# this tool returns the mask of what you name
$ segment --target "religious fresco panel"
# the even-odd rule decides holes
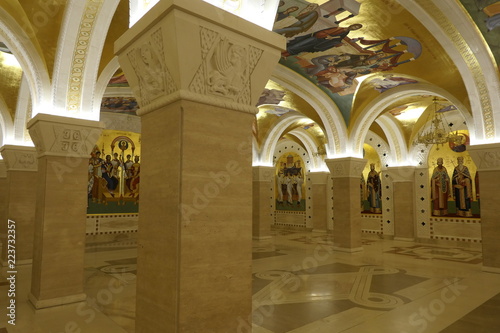
[[[455,131],[453,138],[455,140],[443,145],[435,145],[430,149],[428,162],[430,179],[429,183],[431,195],[431,210],[433,216],[474,217],[480,217],[480,197],[479,174],[476,166],[469,154],[466,148],[470,145],[469,133],[465,130]]]
[[[88,201],[87,214],[138,213],[140,178],[140,134],[136,133],[112,130],[104,130],[100,138],[94,148],[89,158],[88,175]]]
[[[297,211],[306,211],[305,185],[306,186],[304,161],[299,155],[293,152],[284,152],[276,161],[276,189],[275,193],[276,203],[276,210]]]

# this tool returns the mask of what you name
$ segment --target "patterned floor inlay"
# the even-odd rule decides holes
[[[500,316],[498,315],[500,312],[500,294],[497,294],[489,300],[484,303],[442,331],[442,333],[471,333],[469,332],[483,333],[498,332],[500,329]]]
[[[428,279],[407,274],[404,270],[389,267],[371,266],[360,266],[338,263],[333,263],[294,271],[276,270],[257,273],[253,275],[254,296],[253,294],[254,318],[260,318],[261,323],[255,323],[266,329],[276,333],[288,332],[324,318],[355,308],[383,311],[388,311],[410,302],[407,298],[397,294],[398,291],[418,285]],[[272,310],[272,315],[264,315]]]
[[[404,255],[415,257],[416,259],[429,260],[435,259],[474,264],[478,264],[482,262],[482,253],[478,251],[474,251],[465,249],[432,247],[428,246],[415,245],[410,247],[394,247],[393,250],[387,251],[385,252]]]

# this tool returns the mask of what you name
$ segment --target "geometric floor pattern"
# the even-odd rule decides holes
[[[478,250],[441,247],[402,241],[384,240],[375,237],[363,239],[363,251],[354,253],[333,251],[333,237],[328,234],[285,230],[274,231],[270,239],[253,242],[252,282],[253,290],[251,323],[242,326],[235,332],[270,333],[413,333],[420,332],[431,333],[500,332],[500,274],[482,272],[481,254]],[[137,246],[133,239],[88,244],[85,259],[85,291],[88,299],[83,303],[35,311],[24,296],[17,299],[18,309],[16,326],[8,325],[6,316],[0,316],[0,333],[57,333],[69,331],[85,333],[135,333],[135,301]],[[17,284],[18,296],[30,288],[31,265],[17,266]],[[0,269],[0,294],[6,296],[8,289],[6,268]],[[0,297],[0,310],[7,307],[7,297]]]
[[[405,247],[396,247],[392,250],[386,252],[389,253],[412,256],[416,259],[429,260],[435,260],[433,259],[452,261],[465,263],[478,264],[482,262],[482,253],[478,251],[473,251],[468,249],[435,247],[416,245],[415,246]]]

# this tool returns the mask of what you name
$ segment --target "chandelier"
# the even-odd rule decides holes
[[[437,99],[435,96],[433,99],[433,112],[429,112],[426,124],[430,122],[430,126],[428,130],[420,132],[415,140],[414,144],[423,144],[426,146],[435,144],[442,145],[447,143],[451,141],[455,141],[458,133],[454,133],[450,134],[450,132],[447,128],[446,120],[442,112],[438,112],[437,106],[438,107]]]

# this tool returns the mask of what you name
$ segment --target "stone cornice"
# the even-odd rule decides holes
[[[100,122],[43,114],[38,114],[28,122],[28,129],[36,148],[39,157],[45,156],[76,157],[88,157],[98,139],[103,128],[103,124]]]
[[[253,106],[233,102],[225,99],[212,96],[208,96],[184,90],[179,90],[161,97],[144,106],[137,110],[137,115],[142,116],[151,112],[179,101],[188,101],[205,104],[218,107],[239,111],[246,113],[254,114],[258,114],[258,108]]]
[[[347,177],[360,178],[365,166],[366,166],[367,160],[362,158],[352,157],[345,157],[343,158],[326,159],[325,161],[331,173],[331,178],[343,178]]]
[[[0,152],[5,162],[4,166],[6,171],[29,171],[36,172],[38,168],[38,163],[36,151],[35,147],[12,145],[5,145],[0,148]]]
[[[252,166],[253,181],[270,182],[274,179],[275,172],[275,168],[271,166]]]
[[[500,143],[496,143],[492,144],[472,145],[468,147],[469,153],[477,167],[477,171],[500,171]]]
[[[395,167],[389,167],[386,169],[386,173],[393,182],[414,182],[416,168],[413,166],[399,166]]]
[[[330,173],[325,171],[320,171],[322,172],[310,172],[307,176],[311,181],[312,185],[322,185],[326,184],[330,175]]]

